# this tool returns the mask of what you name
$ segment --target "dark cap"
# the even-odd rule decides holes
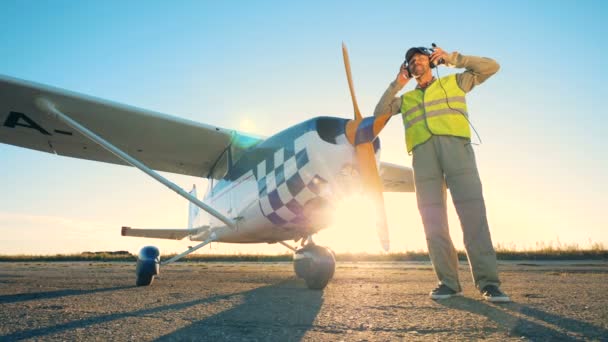
[[[425,55],[430,56],[432,52],[428,48],[424,47],[412,47],[406,52],[405,59],[408,63],[415,53],[420,53]]]

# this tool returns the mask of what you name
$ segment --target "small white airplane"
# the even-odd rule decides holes
[[[375,202],[377,213],[377,228],[383,248],[388,251],[389,245],[382,191],[399,192],[414,192],[412,169],[379,161],[380,142],[377,136],[388,120],[389,116],[361,118],[353,88],[347,51],[343,44],[343,54],[356,120],[333,117],[318,117],[303,122],[264,139],[242,133],[116,103],[52,87],[0,75],[0,142],[59,155],[136,167],[188,200],[190,204],[188,229],[138,229],[122,226],[122,235],[177,240],[187,237],[201,243],[162,263],[164,265],[175,261],[212,242],[239,243],[279,243],[294,251],[294,267],[296,275],[304,279],[310,289],[323,289],[334,275],[335,259],[332,250],[313,244],[312,235],[331,224],[332,211],[336,202],[353,193],[363,191]],[[136,270],[136,285],[150,285],[160,270],[160,252],[155,246],[145,246],[139,252]],[[195,187],[189,193],[153,170],[209,178],[209,187],[202,201],[197,198]],[[302,242],[299,249],[285,241]]]

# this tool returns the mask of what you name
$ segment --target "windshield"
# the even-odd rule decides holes
[[[223,178],[226,174],[228,170],[228,150],[226,149],[218,160],[213,167],[209,175],[209,178],[214,180],[218,180]]]

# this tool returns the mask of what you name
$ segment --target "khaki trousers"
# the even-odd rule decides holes
[[[449,234],[446,201],[446,183],[450,191],[462,228],[464,239],[464,244],[476,287],[481,290],[487,285],[501,285],[498,278],[496,256],[490,236],[481,184],[472,147],[465,139],[449,136],[433,136],[428,141],[413,150],[413,165],[418,206],[424,226],[430,257],[439,282],[457,291],[462,291],[458,276],[458,257]]]

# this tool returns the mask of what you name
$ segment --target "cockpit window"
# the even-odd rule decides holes
[[[213,168],[210,174],[209,178],[214,180],[218,180],[223,178],[226,174],[228,170],[228,149],[226,149],[216,163]]]

